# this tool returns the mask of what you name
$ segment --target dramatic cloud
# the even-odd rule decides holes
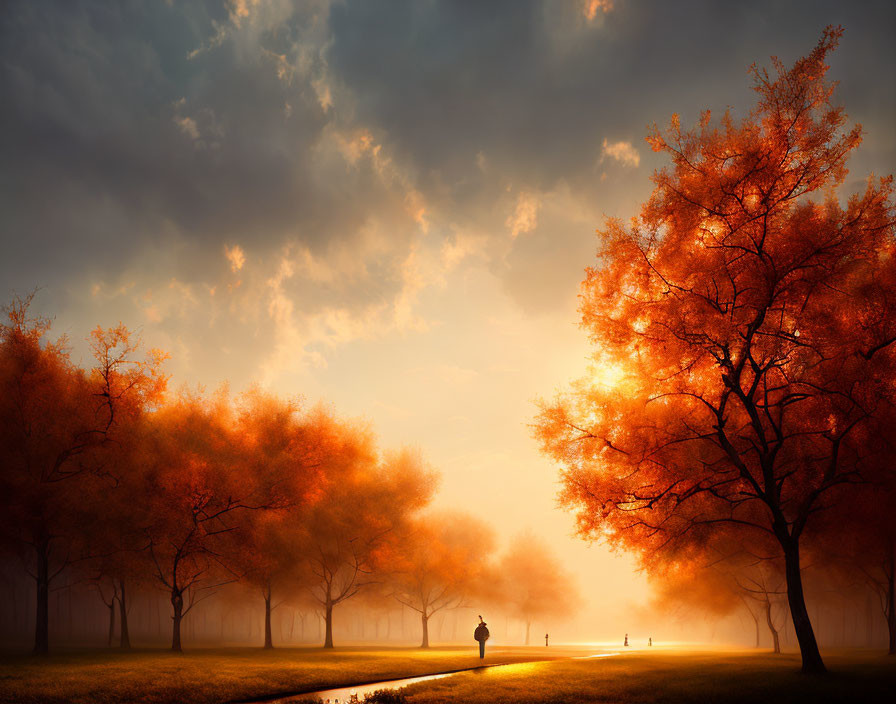
[[[895,100],[873,78],[896,61],[886,31],[894,12],[889,6],[815,3],[812,24],[798,7],[765,2],[739,8],[736,21],[707,0],[677,3],[511,0],[485,3],[234,0],[187,3],[5,2],[0,17],[0,132],[4,255],[0,268],[7,288],[23,292],[42,285],[47,307],[87,317],[96,309],[157,331],[202,369],[226,375],[223,360],[201,361],[216,348],[246,356],[246,376],[273,375],[272,369],[321,364],[350,341],[439,329],[442,313],[425,307],[431,293],[440,293],[454,274],[480,268],[496,279],[500,291],[528,313],[572,315],[577,282],[594,249],[593,232],[604,215],[628,215],[650,188],[645,174],[658,163],[640,146],[647,125],[676,113],[751,101],[746,66],[774,52],[787,61],[812,47],[824,24],[842,22],[848,31],[832,68],[851,116],[864,124],[874,148],[862,152],[856,172],[893,170]],[[261,351],[269,334],[278,339],[276,355]]]
[[[602,155],[601,160],[608,157],[626,166],[637,167],[640,163],[640,155],[630,142],[624,141],[609,143],[607,139],[604,139],[602,145]]]

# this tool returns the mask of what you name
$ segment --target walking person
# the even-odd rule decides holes
[[[487,625],[483,620],[481,615],[479,615],[480,621],[474,632],[474,639],[479,642],[480,659],[484,659],[485,647],[485,643],[488,639],[490,635]]]
[[[545,638],[545,643],[546,647],[548,647],[548,643],[549,635],[550,634],[546,633]]]

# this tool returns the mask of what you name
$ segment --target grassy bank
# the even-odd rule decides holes
[[[854,702],[864,704],[893,701],[896,694],[896,659],[877,653],[845,653],[826,656],[830,674],[821,677],[805,676],[799,672],[799,656],[795,654],[774,655],[749,653],[665,653],[661,651],[590,660],[572,660],[528,664],[460,674],[441,680],[411,686],[405,690],[409,704],[578,704],[588,702],[703,704]]]
[[[268,650],[228,648],[209,650],[192,650],[180,655],[160,650],[71,652],[40,659],[22,655],[0,657],[0,702],[12,704],[72,704],[134,702],[145,704],[191,703],[206,704],[377,680],[395,679],[475,666],[480,662],[476,648],[394,649],[350,648],[331,650],[301,648]],[[486,659],[487,663],[523,661],[546,657],[542,651],[519,648],[493,652]]]

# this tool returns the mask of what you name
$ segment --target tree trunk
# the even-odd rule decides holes
[[[107,643],[107,647],[112,647],[115,625],[115,606],[116,604],[114,596],[108,605],[109,611],[109,623]]]
[[[894,582],[896,582],[896,544],[891,540],[889,548],[889,565],[887,589],[887,620],[889,636],[889,642],[888,655],[896,655],[896,593],[894,593]]]
[[[126,586],[124,580],[120,580],[119,600],[120,614],[120,640],[119,647],[122,649],[130,649],[131,645],[129,636],[128,615],[127,611],[128,609],[126,595]]]
[[[332,628],[333,610],[333,606],[332,602],[328,600],[325,605],[325,639],[324,648],[334,648]]]
[[[785,563],[785,571],[788,600],[795,632],[800,648],[802,660],[802,672],[807,673],[825,673],[826,669],[821,656],[806,606],[801,576],[799,547],[797,542],[788,536],[784,549]]]
[[[527,620],[526,623],[526,628],[525,645],[528,646],[530,645],[530,631],[531,621]]]
[[[265,605],[265,616],[264,649],[273,649],[271,623],[271,588],[269,583],[264,597]]]
[[[48,655],[49,649],[48,627],[49,615],[49,543],[45,539],[35,544],[37,563],[36,586],[36,613],[35,636],[33,655]]]
[[[867,648],[873,648],[873,638],[874,620],[873,615],[874,611],[873,606],[873,595],[870,590],[866,596],[865,611],[865,644]]]
[[[181,624],[183,616],[183,597],[181,592],[172,588],[171,597],[171,601],[173,609],[173,620],[172,641],[171,650],[177,652],[182,652],[181,635]]]
[[[774,626],[772,616],[771,601],[766,597],[765,606],[765,610],[767,625],[772,636],[773,642],[773,652],[777,654],[781,652],[779,635],[777,630]]]
[[[427,614],[425,612],[421,612],[422,632],[422,639],[421,648],[429,648],[428,618]]]

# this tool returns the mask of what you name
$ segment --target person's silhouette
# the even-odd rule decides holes
[[[486,624],[480,615],[480,622],[474,632],[474,639],[479,642],[480,658],[483,659],[485,650],[485,642],[489,639],[490,634]]]
[[[548,643],[549,635],[550,634],[546,633],[545,638],[545,643],[546,647],[548,647]]]
[[[628,647],[629,646],[628,635],[626,632],[624,642],[624,647]]]

